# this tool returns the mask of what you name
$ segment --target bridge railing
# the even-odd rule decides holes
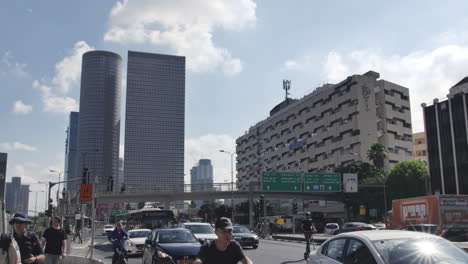
[[[159,193],[192,192],[215,192],[220,191],[224,192],[229,191],[238,191],[236,184],[232,185],[231,183],[213,183],[211,184],[186,184],[182,185],[178,184],[167,184],[145,185],[126,185],[124,190],[121,189],[116,192],[108,192],[109,195],[117,193],[155,193],[155,192]],[[106,194],[105,192],[102,194]]]

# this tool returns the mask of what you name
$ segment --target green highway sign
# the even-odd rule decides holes
[[[300,173],[292,172],[263,172],[262,177],[262,191],[267,192],[302,192],[302,178]]]
[[[341,174],[337,173],[304,173],[304,192],[341,192]]]

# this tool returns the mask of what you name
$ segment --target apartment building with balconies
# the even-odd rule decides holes
[[[413,134],[414,152],[414,158],[418,160],[424,161],[427,165],[428,163],[427,143],[426,135],[425,132],[418,132],[420,133],[415,133]]]
[[[335,170],[338,166],[358,161],[367,161],[367,151],[373,143],[378,142],[384,144],[388,151],[384,169],[389,169],[399,161],[411,159],[413,155],[413,148],[409,92],[408,88],[380,79],[380,74],[372,70],[362,75],[353,75],[336,84],[327,84],[317,88],[311,93],[298,100],[288,98],[273,108],[268,118],[257,123],[236,140],[236,149],[237,157],[236,164],[238,189],[247,189],[250,182],[259,182],[261,173],[267,171],[325,172]]]

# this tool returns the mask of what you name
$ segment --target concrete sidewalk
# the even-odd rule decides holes
[[[84,240],[82,244],[79,243],[71,242],[70,253],[68,254],[72,256],[89,257],[91,244],[91,239],[90,239],[86,241],[85,242]]]

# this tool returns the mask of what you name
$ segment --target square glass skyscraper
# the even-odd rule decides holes
[[[184,176],[183,172],[184,168],[185,88],[185,57],[128,51],[128,60],[126,110],[124,164],[124,181],[128,192],[183,191]]]

